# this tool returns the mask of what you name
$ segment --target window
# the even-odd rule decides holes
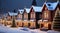
[[[22,14],[19,14],[17,18],[22,19]]]
[[[48,11],[44,11],[44,18],[48,18]]]
[[[28,19],[28,14],[26,13],[24,13],[24,19]]]
[[[33,11],[31,14],[31,19],[34,19],[35,17],[35,13]]]
[[[51,4],[48,4],[48,6],[51,6]]]
[[[9,17],[8,15],[7,20],[10,21],[11,19],[10,15]]]

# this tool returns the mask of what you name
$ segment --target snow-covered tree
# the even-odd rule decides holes
[[[58,11],[60,10],[56,11],[55,16],[53,22],[53,30],[58,31],[60,31],[60,11]]]

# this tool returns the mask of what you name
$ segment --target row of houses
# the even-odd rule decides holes
[[[32,19],[32,20],[36,19],[40,20],[41,19],[45,20],[43,19],[50,21],[52,21],[53,17],[54,17],[55,11],[59,9],[60,10],[59,2],[58,1],[53,3],[47,2],[48,3],[45,2],[43,6],[31,6],[31,8],[18,9],[18,13],[14,13],[17,15],[17,19],[20,18],[22,20],[28,20]],[[8,18],[10,15],[11,17],[13,13],[12,12],[8,12]],[[50,16],[51,16],[51,17],[50,18]]]
[[[53,3],[52,2],[45,2],[43,5],[43,6],[32,6],[30,8],[18,9],[18,12],[17,13],[14,13],[14,12],[8,12],[7,20],[12,20],[13,13],[15,15],[15,18],[17,22],[17,20],[21,21],[22,21],[16,24],[19,24],[19,26],[22,24],[23,26],[24,24],[21,23],[21,22],[24,21],[25,24],[25,26],[28,26],[29,24],[28,25],[29,21],[31,22],[31,26],[36,28],[36,25],[38,27],[39,24],[40,29],[41,29],[45,27],[46,29],[53,29],[51,28],[52,27],[52,21],[53,21],[55,14],[56,11],[60,11],[60,5],[59,5],[59,1],[56,2],[53,2]],[[21,20],[23,20],[21,21]],[[20,23],[20,24],[19,23]]]

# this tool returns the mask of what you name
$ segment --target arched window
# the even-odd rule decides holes
[[[17,18],[20,19],[22,19],[22,14],[18,14]]]
[[[48,18],[49,16],[48,17],[49,13],[48,11],[44,11],[44,18]]]
[[[28,19],[28,14],[26,13],[24,13],[24,19]]]
[[[31,12],[31,19],[34,19],[35,17],[35,13],[33,12]]]

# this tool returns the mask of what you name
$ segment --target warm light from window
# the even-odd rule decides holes
[[[24,13],[24,18],[27,19],[28,19],[28,14],[26,13]]]
[[[44,27],[48,27],[48,23],[46,23],[45,22]]]
[[[35,13],[33,11],[31,14],[31,18],[35,18]]]
[[[48,12],[46,10],[44,13],[44,18],[48,18]]]
[[[22,18],[22,15],[20,13],[17,18]]]

